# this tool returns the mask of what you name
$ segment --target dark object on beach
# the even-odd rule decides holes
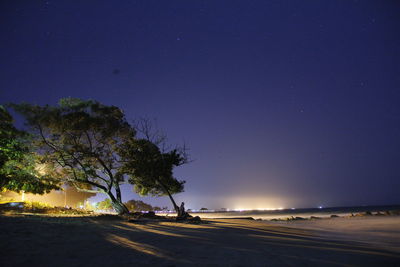
[[[311,216],[310,219],[323,219],[321,217]]]
[[[375,215],[376,216],[384,216],[385,214],[380,212],[379,210]]]
[[[372,215],[371,211],[366,211],[364,215],[368,216],[372,216]]]
[[[331,218],[336,218],[340,216],[334,214],[329,217]]]
[[[183,215],[179,216],[176,217],[176,221],[188,220],[186,219],[191,218],[192,218],[194,217],[189,214],[190,213],[185,212]],[[196,217],[198,217],[197,215]]]
[[[121,215],[118,216],[126,220],[131,223],[144,223],[158,221],[174,221],[174,219],[173,218],[169,218],[166,216],[158,216],[153,212],[142,213],[140,212],[137,212],[133,213]]]
[[[178,216],[176,217],[176,221],[182,221],[187,220],[191,218],[193,218],[193,216],[192,216],[187,212],[185,210],[184,206],[184,202],[182,202],[180,208],[179,206]],[[197,215],[196,217],[198,217]]]
[[[146,213],[139,213],[142,215],[139,217],[144,218],[157,219],[162,217],[163,216],[158,216],[152,211],[150,211]]]
[[[174,219],[178,222],[188,222],[190,223],[195,222],[193,223],[201,222],[201,218],[198,216],[196,216],[194,217],[187,213],[186,212],[183,216],[179,216]]]
[[[178,213],[178,217],[183,217],[187,214],[186,213],[184,205],[184,202],[182,202],[179,208]]]
[[[391,210],[390,213],[390,215],[400,215],[400,211],[398,210]]]
[[[292,216],[285,219],[288,221],[299,220],[305,220],[305,218],[301,217],[296,217]]]
[[[214,218],[217,219],[237,219],[252,220],[256,220],[252,217],[222,217],[220,218]]]
[[[176,219],[175,219],[177,222],[191,224],[198,224],[209,223],[208,221],[204,221],[198,216],[196,216],[194,217],[188,214],[187,213],[188,217],[184,218],[180,217],[176,217]]]
[[[274,222],[278,221],[282,221],[282,219],[278,219],[274,218],[275,219],[271,219],[270,221],[274,221]]]
[[[198,216],[194,216],[196,217],[192,217],[188,218],[188,221],[191,222],[201,222],[202,221],[200,217]]]

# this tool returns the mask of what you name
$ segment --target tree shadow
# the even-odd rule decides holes
[[[366,265],[397,265],[400,260],[399,254],[385,249],[354,241],[343,241],[317,236],[312,230],[304,230],[252,221],[212,221],[206,224],[191,224],[157,221],[138,224],[120,220],[77,218],[21,218],[0,216],[1,227],[8,230],[0,232],[0,266],[19,266],[27,264],[41,266],[67,266],[142,265],[241,265],[248,266],[271,265]]]
[[[166,255],[175,260],[182,259],[182,255],[186,255],[183,259],[195,263],[233,264],[240,262],[247,264],[259,265],[260,257],[264,260],[272,260],[277,264],[288,262],[288,263],[333,264],[343,265],[348,263],[365,265],[386,263],[390,264],[398,262],[400,258],[398,254],[385,249],[354,241],[346,241],[331,239],[316,235],[311,231],[282,226],[274,226],[258,222],[231,221],[227,222],[214,221],[215,223],[195,225],[166,222],[150,222],[144,225],[139,225],[123,222],[113,225],[118,228],[124,225],[124,230],[132,231],[134,229],[147,233],[148,238],[144,243],[160,249]],[[118,233],[128,238],[137,238],[137,235],[130,235],[126,233]],[[242,261],[246,258],[250,261]],[[197,255],[192,252],[197,251]]]

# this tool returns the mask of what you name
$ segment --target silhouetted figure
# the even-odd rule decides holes
[[[177,221],[188,220],[188,219],[192,219],[192,217],[189,213],[185,211],[184,203],[183,201],[178,209],[178,215],[176,219]],[[197,221],[200,220],[199,216],[197,220]]]
[[[184,202],[182,202],[180,206],[178,216],[180,217],[184,217],[186,212],[185,211]]]

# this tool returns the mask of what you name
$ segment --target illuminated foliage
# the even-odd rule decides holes
[[[112,204],[111,200],[107,198],[108,199],[106,199],[102,201],[97,203],[96,208],[100,210],[112,210],[113,207]]]
[[[124,175],[121,171],[121,164],[116,151],[128,141],[134,141],[135,132],[126,121],[123,112],[115,106],[106,106],[94,101],[85,101],[78,99],[67,98],[61,99],[58,106],[39,106],[27,104],[13,105],[16,111],[23,114],[36,137],[35,142],[36,149],[40,152],[42,162],[48,166],[50,172],[64,182],[71,184],[83,191],[104,193],[110,197],[114,208],[120,213],[129,212],[121,200],[120,184],[124,181]]]
[[[138,200],[130,200],[125,203],[125,204],[130,211],[154,211],[161,210],[161,208],[159,207],[154,207],[151,205],[142,201]]]
[[[184,163],[185,159],[177,150],[166,152],[161,152],[157,144],[145,139],[137,139],[135,129],[126,121],[124,113],[118,108],[114,106],[107,106],[95,101],[84,101],[79,99],[68,98],[61,99],[58,106],[39,106],[27,104],[13,105],[14,109],[24,116],[36,137],[34,143],[48,174],[70,184],[83,191],[104,193],[108,195],[115,210],[120,214],[129,212],[127,208],[122,202],[120,185],[126,181],[134,185],[135,191],[142,195],[168,195],[176,208],[178,208],[171,195],[183,191],[184,181],[179,181],[173,177],[172,169]]]
[[[36,154],[29,150],[29,144],[30,140],[28,134],[25,132],[17,130],[13,125],[13,120],[11,115],[6,111],[4,107],[0,106],[0,190],[9,190],[17,192],[22,191],[38,194],[49,192],[53,189],[58,189],[58,181],[45,174],[41,174],[37,167],[38,159]]]

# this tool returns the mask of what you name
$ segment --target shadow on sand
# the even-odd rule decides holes
[[[191,224],[157,221],[138,224],[112,218],[36,217],[14,217],[0,216],[1,229],[0,236],[0,266],[122,266],[145,265],[179,266],[184,265],[205,265],[280,266],[284,265],[305,266],[338,266],[351,265],[374,266],[393,266],[400,263],[400,256],[395,251],[374,247],[369,244],[328,239],[318,236],[312,231],[266,224],[262,222],[239,220],[216,220],[203,224]]]

